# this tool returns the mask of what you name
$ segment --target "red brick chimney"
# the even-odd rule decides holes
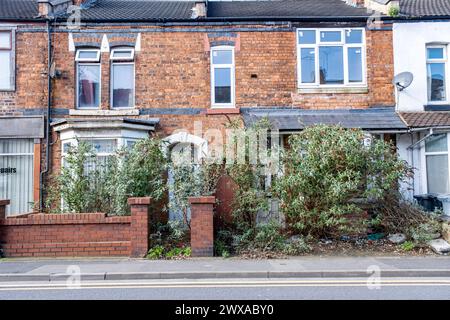
[[[66,12],[68,7],[73,4],[71,0],[37,0],[38,3],[39,13],[40,16],[47,17],[56,14]]]

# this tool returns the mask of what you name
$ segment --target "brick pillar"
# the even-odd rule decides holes
[[[149,249],[149,205],[152,199],[148,197],[144,197],[142,198],[129,198],[128,203],[131,207],[131,257],[144,257],[147,253]]]
[[[211,196],[207,196],[203,197],[192,197],[188,199],[191,207],[191,220],[190,224],[191,228],[191,241],[192,257],[209,257],[213,256],[214,252],[213,216],[213,210],[215,202],[215,197]]]
[[[10,200],[0,200],[0,219],[5,219],[6,217],[6,206],[10,204]]]

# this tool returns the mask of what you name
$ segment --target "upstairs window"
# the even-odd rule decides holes
[[[112,50],[110,55],[111,65],[111,106],[114,108],[134,108],[135,76],[134,49],[130,48],[118,48]]]
[[[98,109],[100,106],[100,85],[101,81],[100,50],[92,49],[82,49],[77,51],[76,55],[77,69],[77,107],[81,109]]]
[[[13,57],[12,36],[12,32],[8,31],[0,31],[0,90],[14,90],[14,64]]]
[[[234,49],[234,47],[215,47],[211,49],[211,87],[212,107],[234,107],[235,83]]]
[[[447,50],[446,46],[427,46],[427,76],[428,98],[428,102],[445,102],[447,99],[446,81],[447,65]]]
[[[298,79],[300,87],[317,86],[360,86],[366,84],[365,69],[365,36],[364,29],[297,29],[297,36],[298,58]]]

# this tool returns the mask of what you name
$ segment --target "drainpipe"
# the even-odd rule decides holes
[[[47,85],[48,96],[47,100],[46,123],[45,143],[46,147],[46,153],[45,157],[46,159],[45,168],[40,174],[40,211],[42,211],[44,207],[43,187],[44,183],[44,176],[49,172],[50,164],[50,150],[51,146],[50,141],[50,119],[51,115],[52,79],[51,75],[52,55],[51,27],[51,21],[49,17],[47,20],[47,26],[48,48],[48,56]]]

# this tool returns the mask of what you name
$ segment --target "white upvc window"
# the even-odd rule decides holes
[[[428,45],[426,49],[427,62],[427,92],[428,102],[432,104],[435,103],[446,103],[448,100],[448,68],[447,63],[448,59],[447,46],[445,45]]]
[[[9,31],[4,31],[0,30],[0,91],[10,91],[14,90],[14,72],[15,64],[14,59],[13,36],[13,32],[8,30]]]
[[[211,48],[211,99],[212,107],[219,108],[227,108],[234,107],[235,103],[235,60],[234,47],[230,46],[220,46]]]
[[[449,136],[447,133],[431,135],[425,142],[425,148],[424,152],[426,173],[426,179],[427,193],[442,194],[447,194],[450,192],[449,183],[449,154],[448,156]]]
[[[135,90],[135,72],[134,53],[134,49],[130,48],[117,48],[112,50],[110,55],[111,65],[111,82],[110,89],[111,105],[113,109],[134,108]]]
[[[331,29],[316,29],[302,28],[297,30],[298,82],[298,86],[302,88],[321,87],[363,87],[367,85],[366,74],[366,59],[365,30],[361,28]]]
[[[101,73],[100,54],[100,50],[94,49],[81,49],[77,51],[75,59],[77,63],[77,81],[76,85],[77,97],[77,108],[82,109],[97,109],[100,107],[101,95]]]
[[[65,164],[64,158],[67,156],[70,147],[76,147],[79,141],[83,141],[91,145],[92,149],[96,156],[96,161],[88,161],[85,165],[85,173],[87,174],[97,169],[95,166],[96,164],[105,165],[107,164],[108,158],[115,154],[118,149],[124,148],[131,149],[138,139],[134,138],[127,138],[123,137],[119,138],[115,137],[94,137],[92,138],[82,138],[78,140],[74,138],[62,141],[62,161],[64,166]]]

